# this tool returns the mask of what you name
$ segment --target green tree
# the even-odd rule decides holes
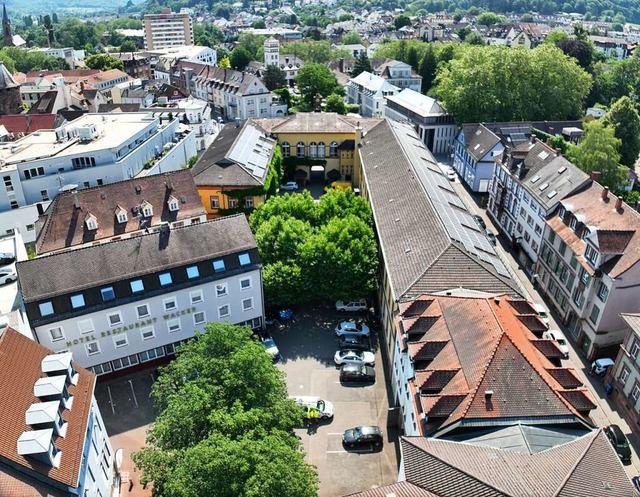
[[[580,40],[566,39],[556,41],[555,45],[563,51],[567,55],[574,58],[583,69],[590,70],[593,59],[593,48],[590,42]]]
[[[265,21],[261,19],[253,22],[252,27],[252,28],[257,29],[265,29],[266,27]]]
[[[612,127],[616,138],[620,140],[620,144],[618,148],[621,164],[633,168],[637,160],[640,153],[640,117],[636,108],[627,96],[623,96],[614,103],[603,119],[603,125]]]
[[[215,47],[216,43],[224,38],[223,34],[215,25],[208,23],[198,23],[193,25],[194,38],[195,44],[208,47]]]
[[[419,67],[419,56],[417,48],[413,46],[407,50],[407,54],[405,62],[411,66],[416,71]]]
[[[254,34],[250,32],[244,32],[239,35],[238,44],[234,51],[241,47],[247,51],[250,55],[250,60],[260,60],[259,53],[263,46],[264,42],[266,38],[263,36]]]
[[[230,63],[232,68],[236,70],[240,70],[247,66],[252,59],[250,52],[242,46],[238,46],[231,52],[230,59]]]
[[[287,106],[291,106],[292,101],[291,96],[291,94],[288,88],[278,88],[280,89],[273,90],[273,93],[279,96],[282,103],[286,104]]]
[[[304,66],[300,69],[296,78],[297,84],[304,101],[309,105],[313,104],[314,95],[319,94],[326,97],[342,88],[338,83],[335,75],[324,64],[311,64]]]
[[[363,41],[361,36],[358,32],[354,31],[351,31],[347,33],[342,37],[342,44],[346,45],[355,44],[362,44]]]
[[[309,290],[308,285],[309,281],[303,276],[302,271],[298,262],[293,262],[287,264],[281,261],[265,265],[262,272],[265,300],[272,305],[289,305],[303,303],[309,301]]]
[[[333,112],[337,113],[341,115],[345,115],[347,113],[346,109],[346,105],[342,96],[335,94],[331,94],[326,98],[325,103],[325,112]]]
[[[499,15],[492,12],[484,12],[476,18],[476,23],[479,25],[494,26],[492,25],[506,22],[505,18]]]
[[[464,44],[465,43],[472,45],[485,45],[485,37],[477,31],[473,31],[467,35],[464,40]]]
[[[584,124],[585,133],[580,143],[570,148],[568,154],[571,161],[584,172],[591,174],[594,170],[602,173],[602,184],[609,187],[613,191],[619,191],[626,180],[627,168],[619,166],[620,155],[618,151],[620,140],[615,137],[615,130],[611,127],[606,126],[600,120]]]
[[[549,44],[556,45],[558,41],[569,39],[568,35],[565,31],[559,30],[555,30],[550,33],[545,37],[544,42],[544,43]]]
[[[219,67],[224,68],[231,68],[231,63],[229,57],[222,57],[218,62]]]
[[[434,49],[433,44],[429,44],[426,49],[424,54],[420,62],[418,71],[422,78],[422,92],[426,94],[431,88],[435,79],[437,67],[437,61]]]
[[[220,323],[210,323],[205,331],[179,349],[175,360],[160,369],[160,376],[151,390],[158,416],[147,436],[148,445],[132,457],[142,472],[142,484],[153,483],[155,495],[170,497],[190,497],[194,495],[240,496],[285,495],[296,497],[311,497],[316,495],[318,479],[315,470],[304,461],[299,440],[291,430],[300,423],[300,410],[287,396],[283,373],[273,366],[271,358],[249,328]]]
[[[263,74],[263,82],[267,88],[271,91],[280,88],[285,88],[287,85],[285,72],[279,67],[274,65],[268,65]]]
[[[122,60],[114,58],[107,54],[97,54],[89,56],[85,59],[85,63],[89,68],[93,69],[97,69],[105,71],[113,69],[117,69],[124,70],[124,65]]]
[[[400,15],[394,18],[393,23],[396,30],[398,30],[403,27],[405,26],[409,26],[411,25],[411,21],[409,17],[403,14]]]
[[[129,40],[125,40],[122,44],[118,50],[122,53],[132,53],[137,51],[138,49],[136,45],[133,41]]]
[[[300,245],[304,243],[306,239],[312,235],[312,228],[308,221],[303,221],[289,216],[277,215],[267,219],[262,223],[255,233],[256,242],[262,257],[263,264],[271,264],[279,261],[288,264],[297,263],[297,257]]]
[[[365,51],[364,51],[357,57],[356,57],[354,65],[352,70],[350,74],[352,78],[354,78],[363,72],[373,73],[373,69],[370,61]]]

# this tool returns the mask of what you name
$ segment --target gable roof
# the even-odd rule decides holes
[[[14,78],[5,66],[3,61],[0,61],[0,90],[4,90],[19,87],[20,85]]]
[[[335,113],[322,112],[320,113],[312,112],[306,113],[306,112],[280,118],[268,119],[255,119],[251,120],[267,132],[276,134],[283,133],[354,133],[359,122],[364,132],[372,128],[382,121],[382,119],[374,118],[358,118],[350,116],[345,116]]]
[[[520,291],[484,234],[477,226],[466,207],[440,169],[432,155],[409,124],[384,120],[365,135],[359,150],[367,194],[371,203],[383,255],[395,299],[402,301],[426,292],[435,292],[460,287],[462,281],[468,289],[484,292],[518,295]]]
[[[136,178],[100,186],[72,191],[63,191],[58,194],[38,221],[38,231],[36,243],[36,253],[42,254],[102,239],[123,235],[166,222],[175,222],[206,214],[189,170],[182,170],[173,172]],[[139,218],[135,211],[144,200],[153,206],[153,217]],[[98,224],[98,230],[85,230],[84,220],[87,214],[94,215]],[[167,202],[171,194],[180,200],[178,211],[170,211]],[[116,214],[118,208],[124,209],[127,214],[127,220],[124,224],[118,221]]]
[[[447,115],[446,111],[438,101],[426,95],[424,95],[409,88],[405,88],[397,94],[386,97],[388,101],[396,103],[410,110],[419,116],[424,117]]]
[[[0,116],[0,125],[4,125],[8,132],[17,134],[20,133],[28,134],[41,129],[56,129],[60,124],[56,125],[56,121],[57,115],[53,114],[36,114],[32,115],[26,114],[17,114],[15,115],[8,115]],[[60,121],[64,121],[64,119],[60,119]]]
[[[469,153],[478,161],[482,160],[496,145],[500,143],[500,138],[482,124],[467,124],[462,126],[462,131],[464,138],[465,147]]]
[[[32,429],[25,421],[25,413],[31,404],[41,402],[34,394],[34,385],[39,378],[46,377],[41,368],[41,360],[54,352],[10,328],[6,328],[0,335],[0,394],[4,400],[2,416],[0,416],[0,459],[11,461],[18,470],[33,471],[70,487],[77,487],[79,478],[87,426],[95,384],[95,376],[88,371],[74,364],[74,368],[79,374],[77,385],[68,385],[68,391],[74,398],[71,409],[62,409],[61,417],[69,423],[65,436],[55,438],[55,444],[62,452],[60,467],[56,468],[18,454],[17,441],[21,434]],[[5,486],[0,492],[4,495]]]

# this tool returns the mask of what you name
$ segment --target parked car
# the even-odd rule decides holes
[[[375,356],[372,352],[368,351],[348,350],[337,350],[334,356],[334,361],[337,365],[352,364],[363,364],[371,366],[375,365]]]
[[[272,356],[274,361],[277,361],[280,357],[280,353],[278,348],[273,338],[271,337],[267,337],[262,339],[262,343],[268,353]]]
[[[457,176],[457,175],[454,169],[452,168],[448,168],[446,174],[448,180],[454,182]]]
[[[0,284],[7,284],[16,281],[17,275],[15,268],[11,267],[5,268],[0,268]]]
[[[335,304],[336,310],[343,312],[364,311],[369,310],[365,299],[359,299],[352,301],[347,302],[341,301],[337,301]]]
[[[346,383],[375,383],[375,371],[373,367],[362,364],[348,364],[342,366],[340,372],[340,381]]]
[[[535,311],[539,316],[541,320],[545,325],[548,329],[550,324],[549,312],[543,305],[535,303],[534,302],[533,307]]]
[[[610,358],[601,358],[594,361],[591,366],[591,373],[600,376],[604,376],[609,368],[614,365],[614,361]]]
[[[486,225],[484,220],[481,216],[476,214],[477,215],[473,215],[472,217],[475,222],[483,231],[486,230]]]
[[[290,181],[280,185],[280,190],[289,191],[294,191],[298,189],[298,184],[294,181]]]
[[[14,263],[16,259],[15,255],[11,253],[1,252],[0,253],[0,266],[5,266]]]
[[[351,448],[360,445],[373,445],[377,447],[381,446],[383,442],[383,437],[381,429],[376,426],[359,426],[345,431],[343,435],[343,443]]]
[[[339,345],[340,349],[347,350],[347,349],[354,350],[371,350],[371,346],[370,342],[368,338],[364,336],[352,335],[343,335]]]
[[[328,419],[333,417],[334,413],[334,407],[332,403],[324,400],[319,397],[315,396],[292,396],[291,398],[299,405],[303,406],[317,409],[320,419]]]
[[[490,229],[485,229],[485,234],[490,243],[495,246],[496,244],[496,237],[492,230]]]
[[[613,424],[602,428],[614,448],[619,458],[624,462],[631,462],[631,450],[627,438],[618,425]]]
[[[569,349],[567,341],[563,334],[558,330],[550,330],[543,333],[542,338],[551,340],[555,341],[559,348],[563,354],[564,359],[569,359]]]
[[[640,491],[640,475],[637,475],[633,477],[631,481],[634,486],[636,490]]]
[[[340,337],[349,335],[350,336],[369,336],[370,332],[369,328],[366,324],[362,323],[358,323],[354,321],[343,321],[336,326],[335,331],[336,335]]]

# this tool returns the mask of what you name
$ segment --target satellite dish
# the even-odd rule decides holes
[[[123,450],[124,449],[120,448],[116,450],[115,457],[116,470],[119,472],[121,468],[123,460]]]

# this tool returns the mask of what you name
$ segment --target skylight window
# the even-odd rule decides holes
[[[543,160],[545,160],[549,155],[549,153],[548,152],[543,150],[537,156]]]
[[[565,166],[561,167],[558,171],[559,174],[561,174],[567,170],[567,168],[568,167]]]
[[[547,194],[547,197],[550,199],[556,196],[557,195],[557,191],[553,190]]]
[[[540,180],[540,176],[537,175],[535,176],[531,179],[531,183],[532,183],[536,184],[535,183]]]
[[[547,187],[548,189],[549,184],[547,183],[542,183],[544,184],[540,185],[539,189],[540,191],[544,191]]]

